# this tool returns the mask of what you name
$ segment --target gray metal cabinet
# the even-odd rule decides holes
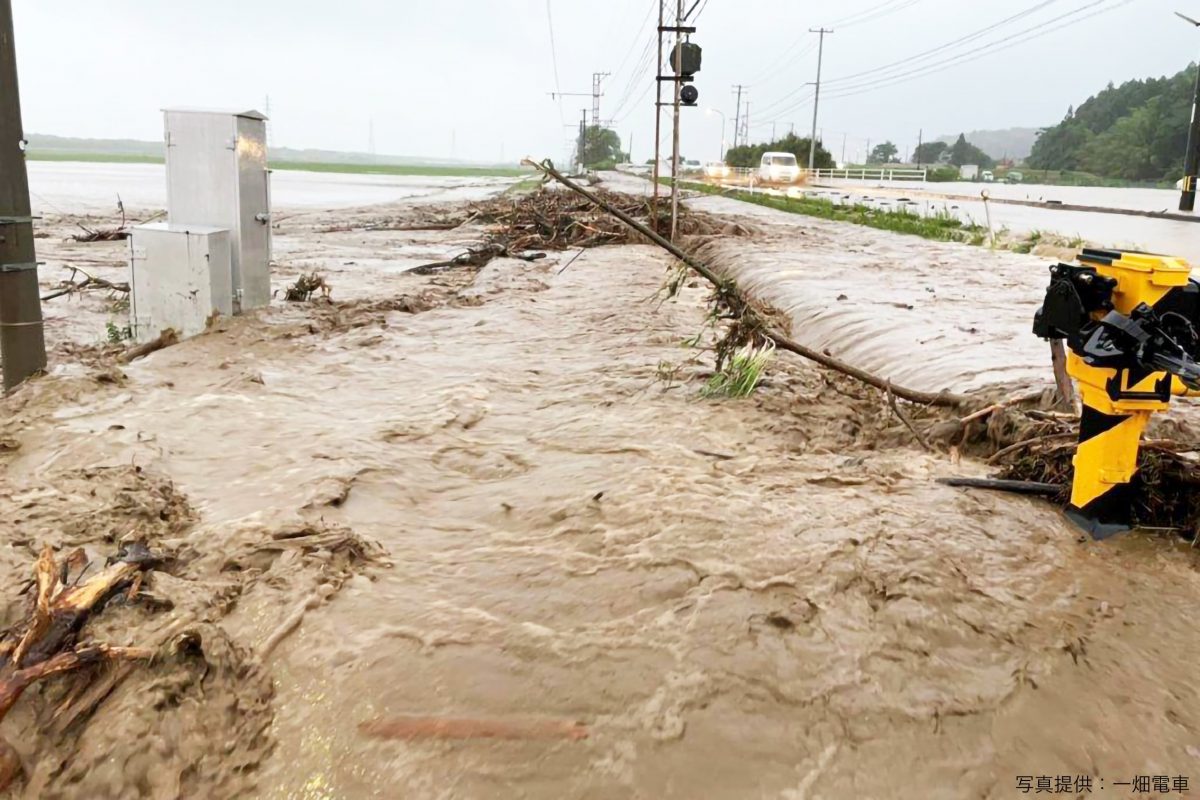
[[[134,336],[139,341],[151,340],[169,327],[185,338],[203,332],[214,315],[229,315],[233,312],[232,293],[232,252],[230,231],[208,226],[153,223],[134,227],[131,233],[131,299],[130,318]]]
[[[201,225],[225,228],[231,232],[233,309],[236,313],[268,305],[271,297],[269,264],[271,249],[270,205],[265,116],[256,111],[236,112],[184,109],[168,109],[164,111],[169,220],[172,224]]]

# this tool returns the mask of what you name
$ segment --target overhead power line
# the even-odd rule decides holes
[[[550,41],[555,85],[560,117],[560,122],[565,125],[565,117],[562,104],[562,97],[557,60],[557,56],[551,7],[551,0],[546,0],[546,11]]]
[[[967,53],[963,53],[904,72],[867,82],[836,87],[832,93],[828,95],[830,99],[851,96],[912,81],[1010,48],[1075,25],[1093,17],[1109,12],[1133,2],[1133,0],[1120,0],[1113,5],[1100,8],[1095,7],[1111,0],[1093,0],[1083,6],[1049,21],[1061,23],[1047,27],[1045,23],[1025,29]],[[1070,18],[1090,9],[1096,9],[1075,19]]]
[[[899,11],[904,10],[916,4],[922,0],[885,0],[885,2],[871,8],[849,15],[841,20],[836,20],[830,24],[834,27],[845,28],[864,23],[877,20]]]
[[[931,57],[945,51],[978,39],[999,28],[1024,18],[1062,0],[1042,0],[1038,3],[1024,10],[961,37],[905,58],[869,69],[843,76],[829,79],[827,83],[831,85],[870,75]]]

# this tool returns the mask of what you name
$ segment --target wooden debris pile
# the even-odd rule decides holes
[[[35,578],[23,591],[29,595],[25,616],[0,636],[0,720],[4,719],[28,687],[53,676],[76,672],[94,665],[133,660],[149,660],[154,654],[153,649],[115,646],[99,643],[78,641],[85,624],[113,597],[122,592],[129,599],[137,595],[145,573],[158,561],[143,544],[135,543],[123,548],[114,560],[87,579],[82,579],[92,565],[83,549],[77,549],[60,562],[49,545],[43,549],[35,565]],[[85,679],[69,692],[54,712],[53,722],[75,718],[87,712],[103,698],[87,691]],[[0,771],[0,791],[20,773],[20,763],[9,745],[0,739],[0,761],[6,768]]]
[[[516,196],[501,197],[474,207],[474,220],[492,226],[493,241],[503,244],[509,252],[533,250],[559,250],[646,241],[642,237],[608,212],[582,197],[566,192],[545,189]],[[617,208],[661,234],[670,230],[668,203],[660,202],[655,215],[650,198],[617,193],[601,189],[591,190],[613,208]],[[678,231],[684,236],[713,234],[721,231],[725,223],[681,208]]]
[[[1185,431],[1180,439],[1149,436],[1142,442],[1139,454],[1139,472],[1132,485],[1134,492],[1134,521],[1139,527],[1170,530],[1189,539],[1196,539],[1200,529],[1200,445],[1188,441],[1189,435]],[[1072,460],[1077,449],[1078,419],[1072,415],[1034,410],[1019,412],[1010,409],[1005,413],[1006,425],[1019,432],[1015,441],[1002,447],[988,458],[988,463],[1000,466],[999,478],[1055,484],[1061,488],[1053,500],[1064,507],[1068,502],[1073,474]]]
[[[83,230],[83,234],[76,234],[70,237],[74,242],[88,242],[121,241],[129,238],[131,234],[128,228],[125,210],[119,195],[117,205],[121,218],[120,225],[110,228],[92,229],[76,221],[76,225]]]

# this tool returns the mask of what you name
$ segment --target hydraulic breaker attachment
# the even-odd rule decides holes
[[[1068,517],[1098,540],[1133,527],[1132,499],[1140,440],[1152,413],[1168,409],[1172,395],[1200,395],[1200,284],[1189,277],[1190,267],[1181,259],[1138,253],[1084,249],[1075,264],[1058,263],[1050,268],[1051,280],[1042,306],[1035,316],[1033,332],[1043,339],[1064,339],[1068,346],[1067,372],[1077,381],[1083,406]]]

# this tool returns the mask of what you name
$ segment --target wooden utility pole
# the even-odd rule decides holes
[[[682,72],[682,31],[680,27],[684,20],[683,0],[677,0],[677,8],[674,57],[675,55],[674,71],[676,78],[674,83],[673,118],[673,141],[671,201],[670,241],[675,242],[677,223],[680,146],[680,108],[683,83],[680,79]]]
[[[819,33],[819,42],[818,65],[815,88],[813,119],[810,140],[810,150],[808,168],[810,176],[814,168],[818,111],[823,55],[823,38],[826,33],[832,33],[835,31],[822,28],[816,30],[810,29],[810,32]]]
[[[46,367],[46,358],[28,182],[24,153],[24,140],[19,98],[11,0],[0,0],[0,358],[2,362],[4,390],[9,390]]]

